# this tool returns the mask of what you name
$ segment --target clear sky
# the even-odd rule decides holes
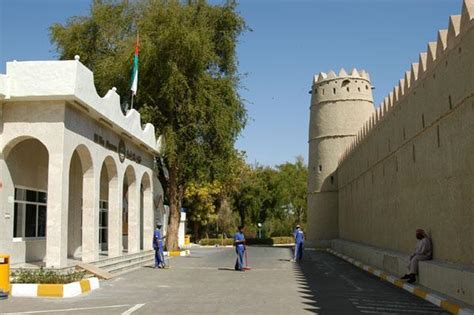
[[[462,0],[240,0],[239,10],[252,30],[241,37],[238,48],[239,68],[244,77],[241,95],[246,100],[250,121],[237,143],[238,149],[246,151],[249,162],[272,166],[288,161],[293,161],[298,154],[307,158],[307,140],[309,117],[310,88],[313,75],[322,71],[357,68],[367,70],[375,87],[374,96],[376,106],[392,90],[412,62],[418,62],[419,53],[426,50],[427,41],[435,41],[438,29],[447,28],[449,15],[461,14]],[[5,62],[13,60],[40,60],[55,59],[56,54],[48,36],[48,27],[55,22],[63,22],[70,16],[88,14],[90,0],[0,0],[0,73],[5,73]],[[223,3],[218,0],[211,3]]]

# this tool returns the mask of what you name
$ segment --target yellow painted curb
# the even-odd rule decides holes
[[[80,283],[82,293],[85,293],[90,291],[91,289],[90,282],[87,280],[81,280]]]
[[[474,310],[463,308],[459,305],[452,302],[436,295],[436,294],[426,292],[418,286],[409,284],[404,282],[396,277],[390,275],[383,271],[377,269],[371,266],[366,265],[350,257],[339,253],[331,249],[326,249],[326,251],[374,275],[379,277],[381,279],[391,283],[423,299],[448,311],[454,314],[464,315],[465,314],[474,314]]]
[[[66,298],[74,297],[99,288],[100,286],[99,278],[93,277],[87,279],[67,284],[12,284],[10,294],[15,297],[43,297]]]
[[[423,299],[425,299],[427,295],[427,292],[426,292],[419,288],[415,287],[414,292],[413,290],[413,294],[414,294]]]
[[[454,314],[458,314],[461,307],[458,305],[450,302],[446,300],[442,301],[440,306],[445,309]]]
[[[39,284],[38,287],[37,291],[37,295],[43,297],[62,297],[63,295],[63,285],[61,284]]]
[[[173,257],[182,256],[186,256],[190,255],[190,250],[187,249],[185,250],[171,251],[165,252],[165,256]]]

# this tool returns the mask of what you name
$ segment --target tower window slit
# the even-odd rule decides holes
[[[440,129],[438,124],[437,129],[437,144],[439,148],[440,146]]]

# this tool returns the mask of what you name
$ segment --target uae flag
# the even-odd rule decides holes
[[[138,66],[139,46],[139,37],[137,33],[137,39],[136,44],[134,57],[133,62],[133,67],[131,81],[131,90],[133,95],[135,95],[137,94],[138,82]]]

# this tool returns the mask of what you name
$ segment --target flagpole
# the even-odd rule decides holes
[[[132,81],[131,90],[131,108],[129,109],[133,109],[133,106],[134,96],[137,92],[138,84],[138,64],[139,44],[139,38],[138,29],[137,32],[137,36],[135,50],[133,65]]]

